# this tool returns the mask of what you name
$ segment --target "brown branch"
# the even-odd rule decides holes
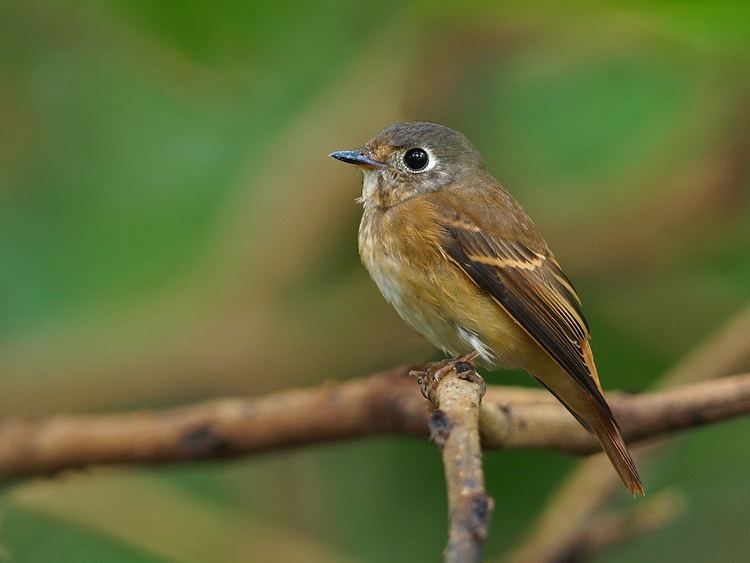
[[[137,464],[236,456],[378,434],[405,434],[424,438],[428,432],[428,416],[422,399],[406,367],[339,384],[330,383],[314,388],[284,391],[256,399],[224,399],[173,409],[116,414],[59,416],[36,420],[10,419],[0,423],[0,475],[39,474],[95,464]],[[612,405],[627,439],[640,440],[750,412],[750,374],[641,395],[610,394]],[[493,448],[547,448],[578,454],[597,451],[596,443],[545,391],[503,387],[489,387],[480,410],[483,444]],[[600,473],[610,477],[611,470],[606,466]]]
[[[413,381],[407,377],[408,369],[403,368],[340,384],[327,383],[312,389],[289,390],[253,399],[223,399],[160,411],[142,411],[120,414],[57,416],[36,420],[10,419],[0,424],[0,474],[48,473],[68,468],[110,463],[150,463],[231,456],[357,437],[364,434],[401,433],[426,435],[427,413]]]
[[[516,549],[507,555],[506,560],[516,563],[544,563],[576,558],[576,539],[595,520],[611,496],[619,487],[619,480],[608,469],[608,461],[601,456],[594,456],[580,465],[558,490],[531,530]],[[736,315],[692,351],[660,380],[657,387],[671,387],[724,376],[734,371],[746,368],[750,362],[750,340],[746,336],[750,331],[750,305]],[[647,455],[653,456],[661,448],[659,443],[635,449],[636,459],[642,462]]]
[[[436,409],[430,420],[431,437],[441,449],[446,476],[449,510],[449,537],[443,560],[447,563],[480,563],[494,502],[485,492],[479,429],[479,411],[484,388],[484,383],[470,364],[461,361],[441,379],[430,395]]]
[[[627,441],[631,443],[674,431],[718,421],[750,412],[750,374],[746,374],[642,395],[632,395],[614,392],[608,394],[608,400],[620,424],[623,435]],[[598,443],[558,404],[546,401],[536,404],[525,404],[515,405],[507,403],[483,405],[481,425],[484,446],[492,448],[527,448],[554,449],[569,453],[586,454],[600,451]]]
[[[605,550],[628,541],[633,538],[659,530],[676,520],[685,511],[685,500],[677,491],[666,490],[657,493],[644,500],[625,513],[615,512],[602,514],[587,528],[581,531],[579,537],[574,538],[565,561],[569,563],[584,561],[593,556],[601,554]]]

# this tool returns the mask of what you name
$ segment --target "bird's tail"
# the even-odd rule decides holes
[[[633,459],[623,439],[616,421],[605,401],[598,385],[598,377],[596,381],[597,385],[585,388],[578,383],[558,365],[545,362],[545,368],[534,370],[535,375],[539,381],[549,389],[582,425],[595,435],[628,490],[633,494],[645,494],[644,488]]]
[[[593,420],[589,419],[588,425],[598,440],[629,492],[634,495],[638,494],[645,495],[644,487],[633,459],[623,439],[617,424],[611,412],[606,412],[591,399],[592,407],[591,411]]]

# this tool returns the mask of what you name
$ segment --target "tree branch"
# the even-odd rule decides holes
[[[237,456],[371,435],[398,434],[426,437],[428,432],[428,412],[406,367],[338,384],[330,383],[314,388],[283,391],[260,398],[219,400],[173,409],[116,414],[59,416],[36,420],[10,419],[0,423],[0,475],[42,474],[95,464],[137,464]],[[750,374],[641,395],[608,394],[626,439],[640,440],[682,429],[718,421],[750,412]],[[488,387],[480,412],[480,428],[485,448],[548,448],[576,454],[598,451],[598,445],[546,391],[508,387]]]
[[[628,541],[633,538],[661,529],[682,515],[685,509],[685,500],[678,492],[671,490],[664,490],[649,497],[625,512],[613,512],[600,514],[595,521],[587,528],[580,531],[579,537],[573,538],[571,547],[568,551],[566,562],[571,563],[584,561],[610,548]]]
[[[623,436],[629,443],[638,442],[670,432],[711,423],[750,412],[750,373],[718,380],[696,383],[691,385],[640,395],[632,395],[614,392],[608,394],[608,401],[620,425]],[[587,432],[556,402],[545,401],[534,404],[518,404],[506,403],[484,404],[481,413],[481,427],[484,446],[491,448],[527,448],[552,449],[575,454],[587,454],[601,451],[598,442]]]
[[[430,394],[435,409],[429,423],[432,439],[441,449],[446,476],[449,510],[449,540],[443,556],[446,563],[480,563],[494,502],[485,492],[479,431],[480,406],[485,384],[478,375],[471,364],[459,361],[437,384]]]
[[[658,492],[643,499],[629,508],[618,512],[613,511],[597,513],[595,518],[588,521],[585,527],[575,528],[576,534],[570,533],[560,537],[555,536],[549,541],[542,540],[539,544],[523,543],[522,548],[513,552],[509,561],[534,563],[538,561],[560,563],[581,563],[609,549],[639,536],[661,529],[682,515],[685,509],[685,499],[676,491],[669,490]],[[584,501],[580,506],[588,506],[590,502]],[[539,555],[545,558],[538,560],[533,558]],[[579,514],[575,513],[571,516],[575,518]],[[557,516],[566,517],[558,512]],[[555,505],[556,510],[562,505]],[[567,543],[562,543],[563,538]]]

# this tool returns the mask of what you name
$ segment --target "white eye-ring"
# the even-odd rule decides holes
[[[421,173],[431,169],[436,165],[437,161],[436,159],[429,149],[420,147],[414,147],[405,151],[402,158],[404,166],[409,172],[416,173]]]

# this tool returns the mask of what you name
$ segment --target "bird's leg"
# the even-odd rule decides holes
[[[456,374],[459,378],[479,384],[482,390],[481,393],[484,394],[486,385],[482,377],[477,373],[473,363],[479,355],[477,351],[472,351],[470,353],[454,358],[428,364],[424,370],[411,370],[410,375],[417,378],[423,396],[434,403],[433,398],[433,394],[443,377],[455,370]]]

